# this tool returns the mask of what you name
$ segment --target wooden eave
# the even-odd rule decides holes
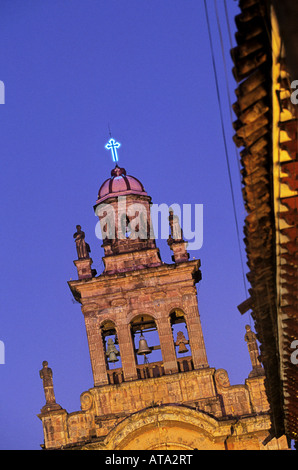
[[[244,222],[244,240],[249,270],[247,277],[250,283],[250,305],[260,346],[260,359],[264,366],[266,377],[265,385],[271,412],[272,432],[277,438],[286,432],[288,437],[298,442],[298,366],[285,359],[290,357],[291,351],[290,346],[293,338],[298,339],[297,268],[298,257],[297,253],[298,195],[280,199],[281,209],[279,216],[284,224],[277,227],[274,210],[273,147],[272,136],[273,117],[271,23],[271,1],[261,0],[239,0],[239,7],[241,12],[235,19],[237,30],[235,35],[237,46],[230,51],[234,63],[233,74],[237,83],[236,95],[237,100],[232,106],[236,116],[234,142],[241,149],[240,154],[242,181],[242,193],[247,215]],[[293,191],[298,189],[298,176],[297,105],[293,107],[290,98],[290,81],[285,72],[287,68],[285,63],[281,63],[282,76],[280,82],[281,86],[280,103],[281,109],[291,113],[291,118],[280,123],[280,129],[283,134],[283,140],[280,144],[280,150],[288,153],[289,157],[287,161],[280,164],[280,185],[286,185]],[[277,262],[280,263],[280,282],[277,283]],[[277,256],[277,244],[280,240]]]

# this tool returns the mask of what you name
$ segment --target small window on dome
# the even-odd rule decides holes
[[[121,217],[121,235],[126,238],[130,238],[131,233],[130,222],[128,216],[125,214],[124,213]]]

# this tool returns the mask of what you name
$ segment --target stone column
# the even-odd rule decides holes
[[[165,372],[165,374],[169,374],[178,372],[178,366],[174,344],[174,340],[172,330],[170,323],[170,318],[166,316],[163,316],[156,321],[157,325],[160,343],[163,360],[163,364]]]
[[[37,415],[42,422],[44,435],[44,445],[45,449],[54,449],[61,448],[69,443],[69,436],[67,430],[67,414],[66,410],[62,409],[61,410],[46,412]]]
[[[124,380],[125,381],[137,380],[137,373],[133,342],[130,329],[130,325],[124,322],[122,323],[118,323],[116,328],[117,330],[117,335],[121,358]]]
[[[189,339],[189,343],[191,350],[194,368],[195,369],[203,368],[208,367],[208,363],[207,358],[205,345],[202,331],[200,318],[198,309],[196,301],[190,306],[185,309],[186,315],[185,317]]]
[[[85,318],[85,322],[88,341],[91,363],[93,374],[94,382],[94,386],[98,386],[108,384],[108,379],[106,365],[106,361],[104,347],[101,332],[97,318],[90,313],[91,312],[86,313],[86,309],[82,308]]]
[[[92,270],[92,266],[93,260],[90,258],[86,259],[74,260],[74,265],[76,266],[78,273],[78,278],[79,280],[84,279],[89,279],[95,276],[95,272],[96,271]]]

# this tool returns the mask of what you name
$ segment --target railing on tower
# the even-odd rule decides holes
[[[138,365],[137,368],[138,378],[141,379],[153,378],[158,377],[165,375],[164,369],[162,360],[157,362]]]
[[[187,357],[177,358],[178,366],[178,371],[181,372],[187,372],[193,370],[194,370],[192,356],[185,356]]]
[[[109,383],[111,385],[113,385],[119,384],[125,381],[124,380],[123,372],[122,368],[119,368],[115,369],[109,370],[107,371]]]
[[[142,379],[155,378],[165,375],[164,367],[163,366],[163,361],[159,361],[157,362],[149,363],[137,365],[137,371],[138,379]],[[123,371],[121,367],[116,369],[110,370],[107,371],[109,382],[109,384],[114,385],[124,382]],[[186,356],[188,357],[177,358],[178,367],[178,372],[186,372],[194,370],[192,356]]]

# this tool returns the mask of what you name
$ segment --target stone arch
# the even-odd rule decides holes
[[[169,315],[170,315],[176,310],[180,311],[185,316],[187,316],[187,313],[184,307],[178,304],[172,304],[169,311]]]
[[[103,318],[99,319],[99,327],[101,328],[105,326],[109,323],[113,324],[113,325],[116,329],[116,322],[112,315],[107,315]]]
[[[230,426],[224,423],[220,423],[214,418],[206,414],[183,405],[163,405],[163,406],[148,408],[133,414],[119,423],[106,437],[104,441],[105,450],[156,450],[160,449],[175,450],[195,449],[202,450],[206,449],[224,450],[224,440],[230,433]]]
[[[159,312],[152,311],[152,309],[148,310],[145,309],[141,311],[138,310],[138,311],[135,310],[131,312],[127,315],[127,322],[130,323],[137,317],[140,316],[151,316],[154,320],[156,322],[158,321],[160,314],[159,316]]]

